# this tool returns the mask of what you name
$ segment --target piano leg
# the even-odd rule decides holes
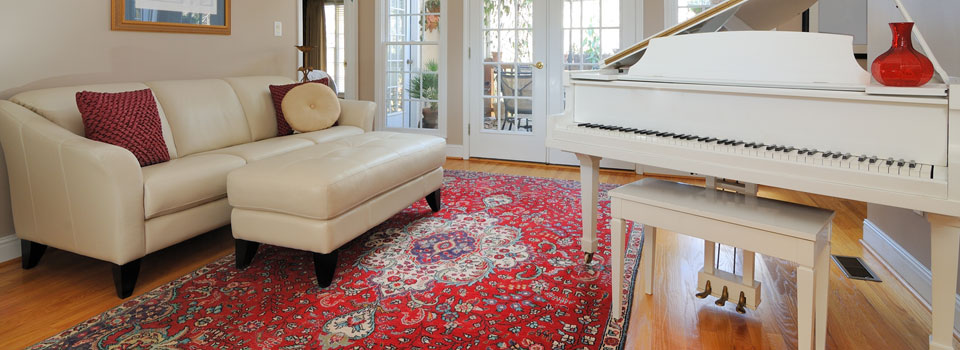
[[[960,218],[927,213],[926,216],[931,225],[931,255],[932,287],[932,334],[930,340],[930,349],[942,350],[953,349],[953,331],[955,312],[955,297],[960,247]]]
[[[597,249],[597,241],[596,234],[598,202],[599,174],[599,165],[600,157],[592,156],[578,153],[576,155],[580,162],[582,215],[583,230],[582,239],[582,249],[586,255],[586,263],[590,263],[594,254]]]

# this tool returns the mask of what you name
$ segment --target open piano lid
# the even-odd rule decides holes
[[[597,80],[626,80],[810,89],[857,91],[865,91],[870,94],[919,95],[944,96],[946,88],[944,84],[931,83],[922,88],[914,88],[907,92],[871,84],[870,76],[854,60],[852,52],[852,37],[828,34],[768,31],[811,6],[816,0],[726,0],[684,22],[660,32],[605,60],[603,69],[630,70],[626,75],[600,75],[582,78]],[[921,48],[934,65],[937,78],[942,82],[950,81],[927,45],[917,24],[913,31]],[[705,34],[718,31],[734,17],[748,27],[765,32],[746,31]],[[651,47],[657,47],[656,59],[645,59],[641,65],[636,65]],[[899,0],[893,0],[890,5],[898,7],[906,21],[913,21]]]
[[[675,26],[666,29],[604,60],[604,69],[615,69],[632,66],[642,57],[651,39],[677,35],[712,32],[718,31],[734,16],[754,30],[768,30],[774,28],[788,19],[798,15],[811,6],[817,0],[726,0]]]

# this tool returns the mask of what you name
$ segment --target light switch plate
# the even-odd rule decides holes
[[[278,21],[275,21],[274,24],[274,35],[278,37],[282,36],[282,22]]]

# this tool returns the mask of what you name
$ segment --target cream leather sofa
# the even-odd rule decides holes
[[[22,268],[35,267],[47,245],[112,263],[117,295],[124,299],[132,293],[142,256],[230,223],[231,209],[226,198],[227,174],[251,162],[321,143],[371,131],[376,105],[369,102],[341,100],[341,115],[337,126],[316,132],[277,137],[275,113],[268,86],[294,82],[288,78],[265,76],[216,79],[94,85],[47,89],[24,92],[0,103],[0,137],[8,171],[16,234],[22,241]],[[75,100],[75,93],[84,90],[106,92],[138,90],[150,88],[157,99],[166,143],[172,161],[141,168],[132,153],[123,148],[83,138],[83,125]]]

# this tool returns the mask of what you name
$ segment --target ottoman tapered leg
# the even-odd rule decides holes
[[[235,239],[235,247],[236,267],[239,269],[244,269],[250,265],[257,251],[259,244],[258,242],[249,241],[240,239]]]
[[[441,189],[439,189],[429,194],[425,197],[430,207],[433,212],[438,212],[441,208]]]
[[[338,251],[334,250],[333,252],[327,254],[317,253],[313,253],[313,257],[315,268],[315,272],[318,286],[321,288],[327,288],[331,283],[335,272],[338,256]]]

